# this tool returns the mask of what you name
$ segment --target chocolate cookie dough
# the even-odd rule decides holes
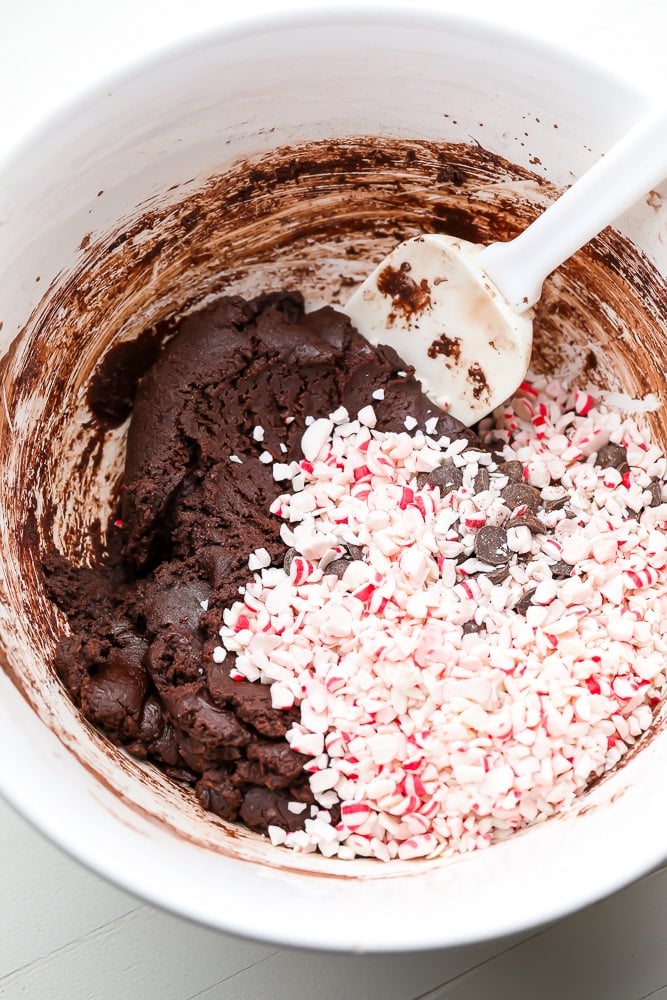
[[[272,825],[298,829],[309,812],[293,813],[287,802],[312,803],[303,756],[290,749],[284,735],[299,715],[298,707],[283,711],[272,708],[268,686],[230,678],[234,656],[216,664],[212,655],[224,609],[237,600],[249,578],[248,555],[258,548],[267,549],[273,565],[283,565],[286,549],[279,537],[279,520],[268,512],[272,499],[282,491],[262,453],[287,461],[301,459],[300,444],[307,417],[327,415],[342,404],[353,414],[369,403],[372,390],[384,389],[384,399],[374,402],[378,428],[401,430],[408,414],[420,423],[439,415],[438,434],[475,436],[447,415],[435,413],[411,372],[391,349],[370,347],[343,315],[328,307],[306,314],[299,293],[278,293],[253,299],[225,298],[173,325],[152,366],[133,387],[127,346],[119,354],[119,400],[107,397],[114,383],[113,356],[107,360],[89,398],[101,424],[122,419],[133,398],[124,477],[105,550],[91,567],[76,567],[55,551],[44,566],[51,597],[66,614],[70,627],[56,650],[57,671],[86,718],[138,758],[150,760],[171,777],[194,787],[201,804],[228,820],[240,820],[260,832]]]

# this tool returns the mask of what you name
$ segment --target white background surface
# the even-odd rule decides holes
[[[521,937],[455,951],[382,956],[335,956],[285,950],[240,940],[197,927],[153,909],[99,880],[45,841],[7,807],[0,803],[0,998],[40,1000],[300,1000],[572,1000],[667,1000],[667,869],[660,870],[608,900],[551,927]],[[119,0],[103,5],[93,0],[0,0],[0,154],[69,96],[130,60],[231,18],[220,0]],[[666,93],[667,0],[562,0],[556,5],[518,0],[443,0],[421,6],[457,11],[509,24],[569,47],[620,70],[656,94]],[[281,4],[243,0],[242,17],[279,9]],[[289,7],[314,7],[298,0]],[[342,0],[335,6],[358,6]]]

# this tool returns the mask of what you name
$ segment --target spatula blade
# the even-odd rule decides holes
[[[418,236],[402,243],[386,257],[350,298],[345,311],[359,331],[371,344],[389,344],[414,370],[431,400],[467,425],[473,424],[510,397],[524,379],[530,360],[532,344],[532,321],[530,312],[517,315],[475,262],[481,247],[455,238],[435,234]]]

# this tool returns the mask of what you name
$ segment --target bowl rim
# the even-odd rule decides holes
[[[550,40],[479,17],[429,9],[400,10],[391,6],[348,9],[329,6],[314,11],[286,10],[267,16],[250,16],[239,22],[206,30],[121,64],[115,71],[65,102],[38,122],[12,146],[0,151],[0,177],[36,151],[45,138],[83,111],[92,107],[120,84],[137,84],[143,75],[206,48],[290,28],[356,27],[381,23],[385,26],[430,28],[435,31],[454,31],[499,42],[575,69],[577,73],[640,102],[649,100],[647,91],[603,65]],[[492,938],[464,934],[444,940],[436,927],[419,942],[401,940],[399,934],[383,943],[374,940],[367,944],[353,940],[345,929],[313,927],[308,937],[294,931],[287,920],[279,929],[260,928],[221,915],[214,921],[202,913],[194,898],[185,901],[180,893],[175,897],[166,881],[159,885],[141,868],[130,871],[113,856],[105,856],[81,833],[73,833],[63,816],[46,813],[33,793],[37,775],[20,774],[12,768],[0,772],[0,792],[24,817],[57,846],[94,873],[151,904],[205,926],[214,926],[228,933],[283,945],[332,950],[401,951],[464,945]],[[595,884],[575,885],[557,903],[545,904],[539,924],[551,922],[620,889],[664,861],[667,851],[664,847],[650,856],[629,858],[626,868]],[[506,923],[498,927],[495,937],[517,933],[538,925],[533,918],[528,922],[518,914],[507,913]]]

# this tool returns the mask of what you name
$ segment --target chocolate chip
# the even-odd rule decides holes
[[[498,466],[498,471],[505,475],[511,483],[519,483],[523,482],[523,464],[515,459],[510,461],[503,461]]]
[[[548,513],[555,510],[562,509],[567,503],[569,498],[567,494],[561,497],[543,502],[542,506],[545,513]]]
[[[647,488],[650,494],[650,501],[648,505],[650,507],[655,507],[662,504],[662,484],[661,480],[653,479]]]
[[[532,588],[524,593],[519,599],[514,606],[515,611],[520,614],[525,614],[532,602],[532,598],[535,592],[536,588]]]
[[[334,575],[341,579],[349,566],[352,560],[342,557],[332,561],[326,566],[323,571],[325,575]]]
[[[540,497],[536,490],[524,483],[515,482],[511,482],[501,490],[501,495],[507,506],[512,510],[517,507],[525,504],[528,510],[534,513],[538,510],[540,503]]]
[[[573,566],[563,560],[558,560],[550,566],[552,577],[559,579],[569,578],[573,570]]]
[[[504,581],[509,575],[509,566],[505,564],[498,567],[498,568],[487,574],[487,579],[495,585],[498,585]]]
[[[484,626],[479,624],[474,621],[474,619],[470,619],[470,620],[464,623],[462,627],[462,632],[464,635],[469,634],[474,634],[479,632],[484,629]]]
[[[628,467],[627,462],[627,452],[622,446],[615,444],[607,444],[598,451],[595,460],[595,465],[602,468],[614,468],[620,471],[627,471]]]
[[[294,559],[297,554],[295,548],[288,548],[285,553],[283,561],[283,568],[285,573],[289,575],[291,566]]]
[[[474,482],[474,489],[475,493],[479,493],[487,491],[490,486],[490,476],[486,467],[481,467],[476,476]]]
[[[359,546],[352,544],[346,543],[346,547],[348,551],[349,555],[352,560],[358,561],[363,559],[363,549]]]
[[[363,551],[361,547],[353,544],[345,544],[346,553],[329,563],[324,569],[324,574],[336,575],[340,580],[345,572],[352,561],[362,560],[363,556]]]
[[[517,517],[509,519],[506,523],[505,528],[514,527],[525,526],[529,528],[532,534],[545,534],[548,530],[542,521],[538,518],[529,510]]]
[[[450,492],[459,488],[462,484],[463,479],[461,471],[459,468],[450,463],[444,463],[428,473],[419,476],[417,481],[420,488],[426,485],[439,488],[442,496]]]
[[[505,530],[499,527],[487,525],[479,529],[474,539],[474,553],[482,561],[492,565],[499,565],[507,562],[509,558],[509,550],[507,542],[507,534]]]

